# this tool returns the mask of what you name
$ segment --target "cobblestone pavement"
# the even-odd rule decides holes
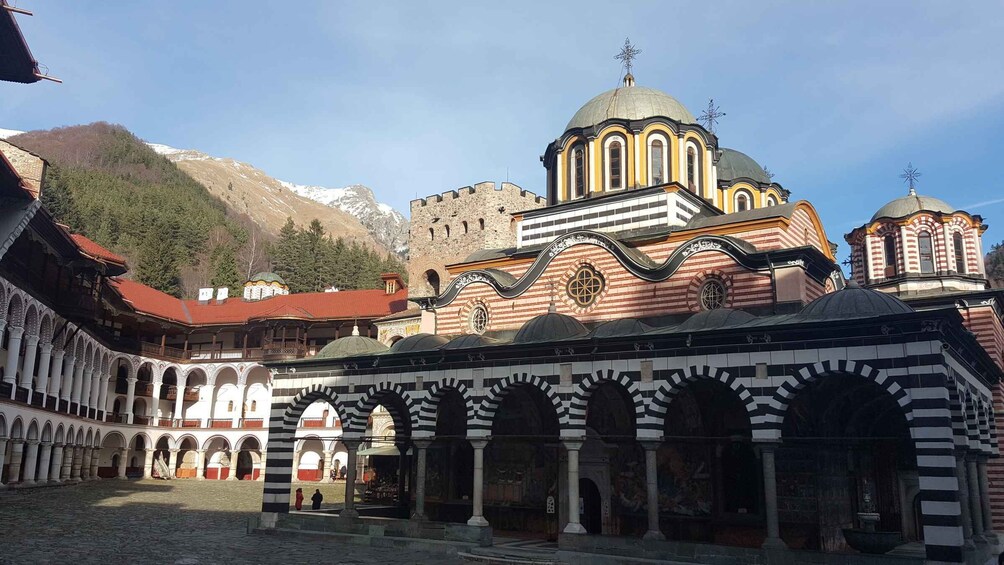
[[[394,565],[417,564],[460,564],[459,558],[442,554],[348,545],[320,537],[246,535],[247,518],[260,512],[262,483],[184,480],[166,481],[148,480],[138,481],[103,480],[75,485],[0,493],[0,564],[38,563],[107,564],[126,563],[196,565],[240,563],[302,563],[348,565],[375,563]],[[319,487],[325,498],[324,507],[340,506],[344,485],[301,484],[308,506],[314,489]]]

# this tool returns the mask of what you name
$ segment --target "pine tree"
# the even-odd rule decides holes
[[[998,288],[1004,286],[1004,242],[993,244],[990,251],[985,257],[985,267],[987,278],[991,281],[991,285]]]
[[[230,296],[237,296],[241,285],[241,277],[238,271],[236,260],[233,248],[229,245],[223,245],[218,248],[214,254],[213,269],[213,275],[210,283],[214,288],[225,287],[229,289]]]
[[[148,231],[139,250],[139,262],[136,270],[137,280],[142,283],[166,293],[181,298],[180,272],[174,242],[168,236],[171,231],[170,227],[162,223],[158,223]]]

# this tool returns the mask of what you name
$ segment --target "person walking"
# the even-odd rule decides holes
[[[297,488],[295,492],[295,509],[298,511],[302,510],[302,506],[304,498],[303,491],[302,493],[302,488]]]
[[[321,503],[323,499],[323,495],[320,493],[319,489],[315,489],[315,493],[311,496],[312,504],[312,510],[319,510]]]

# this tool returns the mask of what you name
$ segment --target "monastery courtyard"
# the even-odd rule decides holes
[[[346,565],[365,563],[409,564],[440,563],[460,563],[459,559],[444,555],[394,549],[355,546],[320,537],[257,535],[246,535],[247,519],[260,513],[263,483],[180,480],[170,481],[149,480],[133,481],[102,480],[68,487],[38,489],[0,494],[0,523],[5,524],[4,542],[0,554],[1,564],[52,563],[153,563],[199,565],[234,563],[328,563]],[[326,485],[300,484],[307,495],[307,505],[314,488],[319,488],[326,498],[322,508],[341,506],[343,484]]]

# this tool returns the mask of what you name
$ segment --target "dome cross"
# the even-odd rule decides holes
[[[912,162],[910,162],[904,172],[899,177],[903,179],[908,184],[910,196],[915,196],[916,194],[915,186],[919,178],[922,174],[917,169],[912,166]]]
[[[621,61],[627,75],[631,75],[633,65],[633,61],[642,51],[631,44],[629,38],[626,38],[623,46],[618,54],[614,58]]]
[[[715,106],[713,98],[709,100],[707,109],[701,114],[698,119],[708,131],[714,134],[718,123],[718,118],[724,117],[726,113],[720,111],[720,107]]]

